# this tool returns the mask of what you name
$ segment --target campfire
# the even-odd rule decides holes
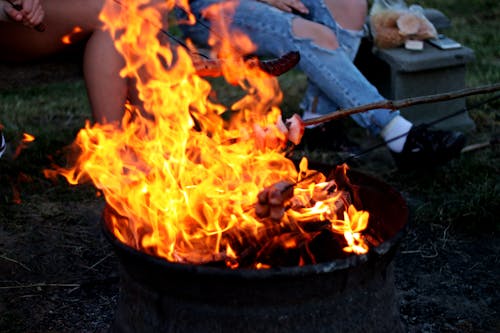
[[[213,54],[210,60],[196,56],[189,41],[181,45],[162,38],[162,14],[174,9],[174,0],[152,5],[116,5],[109,1],[100,15],[127,63],[120,73],[137,83],[141,105],[127,105],[121,124],[87,124],[75,141],[80,153],[73,168],[56,168],[55,173],[66,177],[71,184],[90,180],[103,194],[106,204],[102,218],[105,234],[118,254],[122,267],[120,299],[112,332],[143,332],[160,331],[183,332],[329,332],[334,326],[341,331],[402,331],[394,294],[392,259],[406,223],[408,214],[405,202],[397,192],[382,182],[349,169],[347,165],[331,166],[310,166],[307,157],[295,162],[287,158],[287,152],[300,141],[304,124],[297,114],[284,121],[279,106],[283,98],[276,77],[297,63],[299,54],[291,52],[276,60],[265,62],[252,56],[256,49],[247,36],[227,29],[217,18],[222,11],[226,15],[232,11],[233,2],[225,2],[206,11],[218,33],[210,38]],[[220,105],[208,79],[203,75],[224,77],[227,83],[239,87],[244,95],[230,106]]]
[[[311,249],[318,238],[326,237],[337,243],[340,249],[327,256],[321,253],[322,261],[343,257],[347,253],[362,254],[381,241],[363,233],[369,223],[369,212],[361,210],[356,191],[346,177],[347,165],[340,166],[335,179],[310,168],[305,157],[297,166],[286,155],[286,151],[299,141],[304,128],[297,114],[283,122],[279,105],[283,97],[276,76],[298,61],[297,53],[289,53],[274,62],[262,62],[252,56],[255,47],[247,36],[227,29],[217,17],[221,12],[230,13],[234,2],[212,7],[206,14],[212,18],[217,32],[210,40],[215,61],[193,56],[192,48],[159,37],[163,31],[160,13],[170,12],[174,6],[173,0],[154,5],[142,6],[108,4],[101,13],[101,18],[114,38],[117,49],[126,57],[126,66],[120,74],[136,81],[142,105],[128,105],[120,126],[112,125],[87,124],[80,132],[75,143],[81,151],[74,168],[56,170],[74,184],[90,179],[103,194],[109,207],[107,218],[113,234],[122,242],[145,253],[174,262],[189,264],[223,264],[228,267],[260,269],[283,265],[294,266],[317,263],[320,256]],[[209,81],[203,75],[223,75],[228,83],[240,87],[245,95],[229,107],[217,103]]]
[[[198,332],[331,332],[332,328],[340,332],[404,332],[400,317],[394,282],[394,256],[404,233],[408,215],[406,204],[399,193],[381,181],[350,169],[347,173],[365,208],[370,211],[370,221],[364,234],[381,242],[376,246],[371,246],[367,253],[358,255],[351,254],[331,261],[331,253],[343,252],[333,234],[325,233],[318,235],[308,248],[320,258],[330,258],[323,262],[302,266],[272,267],[268,269],[228,269],[225,265],[173,263],[130,246],[118,239],[112,228],[113,223],[109,217],[117,215],[108,205],[103,216],[104,234],[110,242],[119,258],[121,270],[120,295],[111,332],[153,332],[160,331],[185,333]],[[273,251],[276,257],[281,258],[289,256],[285,251]]]

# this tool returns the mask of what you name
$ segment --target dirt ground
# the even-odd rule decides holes
[[[53,183],[43,178],[20,174],[8,163],[0,164],[0,332],[106,332],[113,318],[119,292],[118,262],[109,244],[102,234],[100,216],[103,206],[103,199],[96,196],[95,190],[90,186],[71,187],[63,183]],[[472,233],[437,224],[420,224],[410,219],[410,226],[395,260],[396,285],[400,301],[400,313],[408,332],[500,332],[500,290],[498,280],[500,276],[500,243],[498,233],[478,228]],[[20,189],[20,202],[12,203],[13,189]],[[417,200],[403,192],[408,201]],[[481,220],[470,222],[480,224]]]
[[[102,199],[96,198],[91,187],[73,188],[63,184],[54,185],[45,180],[28,184],[20,204],[2,205],[0,231],[0,273],[1,277],[0,294],[0,332],[105,332],[112,321],[119,291],[118,262],[101,230],[100,215],[103,205]],[[499,275],[500,247],[498,235],[490,234],[465,235],[439,225],[412,225],[403,241],[395,263],[396,284],[400,300],[401,316],[409,332],[500,332],[498,279]],[[10,190],[2,187],[1,196],[11,195]]]

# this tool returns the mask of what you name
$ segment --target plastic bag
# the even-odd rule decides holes
[[[375,0],[370,11],[370,26],[373,39],[376,46],[380,48],[391,48],[401,46],[408,40],[423,40],[437,37],[437,31],[431,22],[426,18],[422,7],[417,5],[412,5],[408,7],[404,1],[400,0]]]

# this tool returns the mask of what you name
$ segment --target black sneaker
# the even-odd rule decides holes
[[[403,170],[429,168],[435,166],[444,164],[459,155],[466,142],[465,134],[455,131],[433,130],[429,129],[427,125],[419,125],[412,127],[408,135],[402,153],[397,153],[391,152],[398,168]]]

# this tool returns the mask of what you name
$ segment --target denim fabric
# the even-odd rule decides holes
[[[258,47],[257,55],[265,55],[280,56],[290,51],[299,51],[301,56],[299,67],[306,75],[308,79],[308,86],[301,105],[304,112],[304,119],[329,113],[340,108],[344,109],[384,100],[377,90],[359,71],[352,62],[357,51],[362,35],[362,31],[352,31],[344,29],[337,24],[325,4],[323,0],[302,0],[311,13],[302,17],[328,26],[336,34],[340,47],[334,50],[322,48],[309,39],[299,38],[292,34],[292,19],[299,17],[294,14],[284,12],[268,5],[254,0],[240,0],[235,13],[232,17],[232,26],[248,35]],[[184,33],[198,44],[205,45],[209,32],[207,28],[210,23],[200,17],[200,10],[221,0],[193,0],[190,7],[200,23],[193,26],[180,26]],[[381,129],[400,113],[387,110],[372,110],[351,116],[359,125],[370,130],[371,134],[379,134]],[[311,113],[313,104],[316,104],[315,114]],[[317,103],[312,103],[316,98]]]
[[[2,132],[0,130],[0,156],[1,158],[6,149],[6,143]]]

